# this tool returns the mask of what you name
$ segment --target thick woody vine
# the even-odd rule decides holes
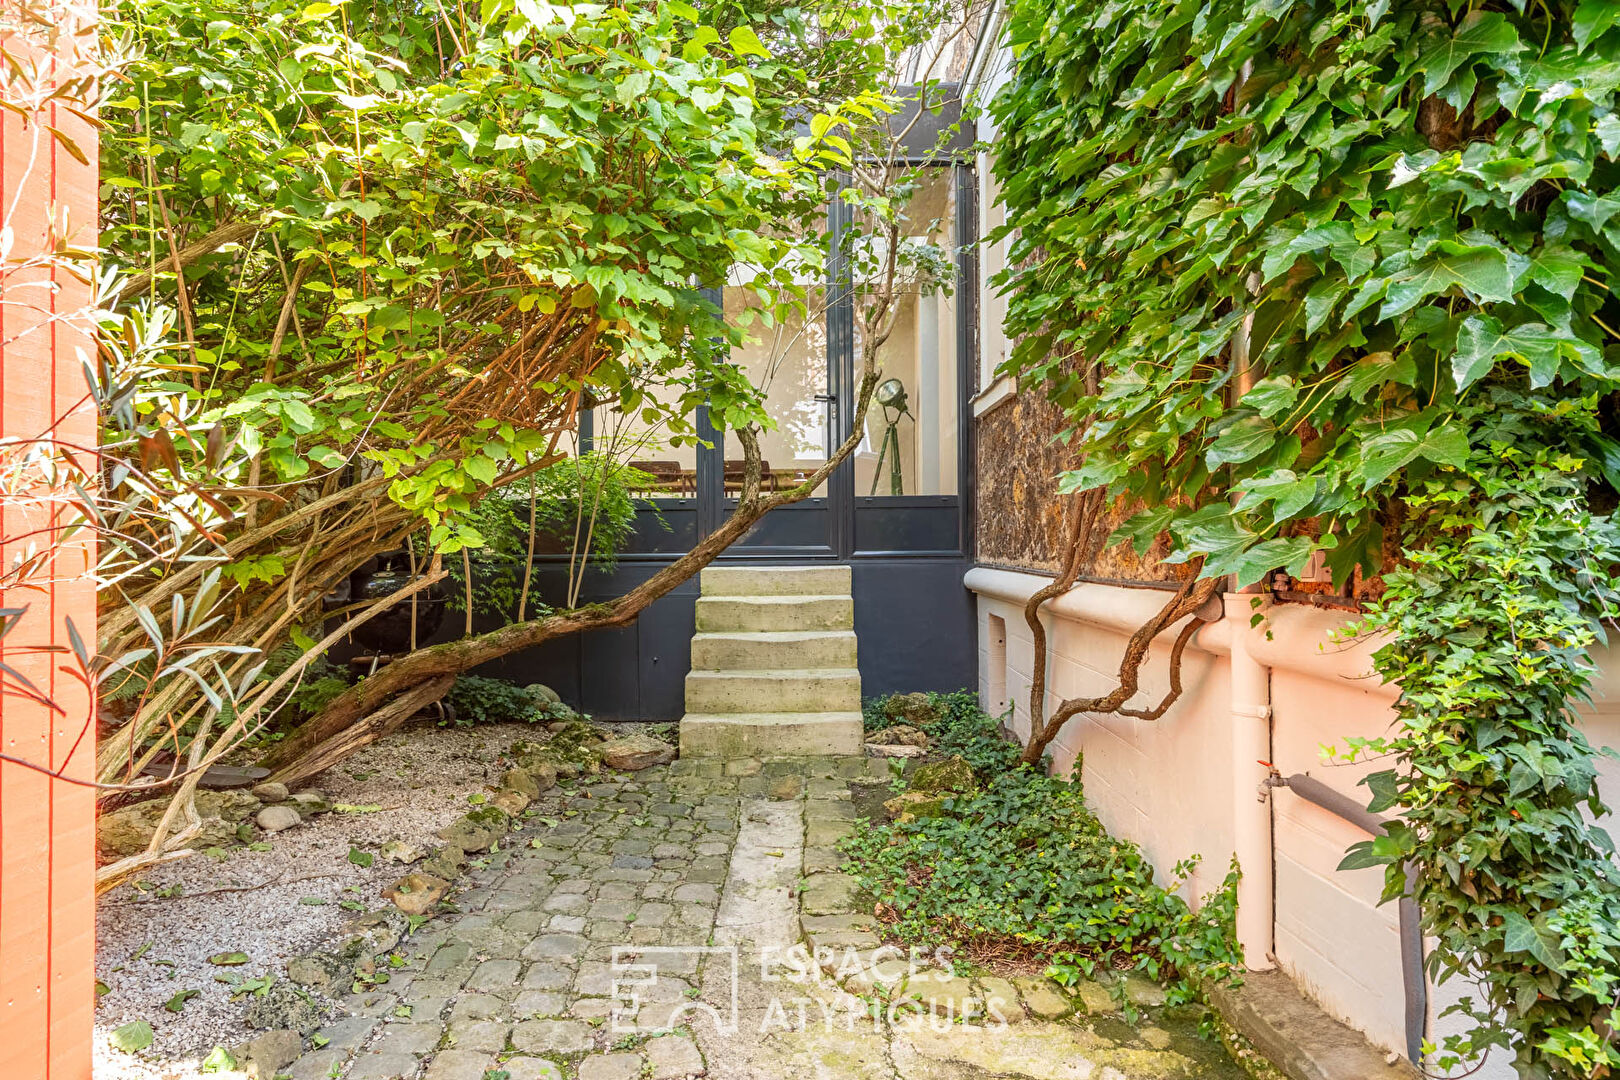
[[[1079,463],[1063,487],[1093,501],[1077,520],[1116,500],[1139,509],[1104,542],[1133,542],[1141,552],[1163,534],[1198,576],[1139,635],[1157,636],[1217,577],[1249,583],[1322,552],[1336,579],[1383,574],[1389,589],[1367,624],[1391,633],[1375,662],[1402,690],[1392,736],[1354,747],[1392,764],[1371,778],[1375,809],[1400,812],[1403,826],[1352,851],[1346,866],[1385,864],[1388,896],[1406,889],[1402,864],[1413,865],[1435,975],[1478,984],[1462,1007],[1472,1024],[1431,1056],[1431,1069],[1503,1054],[1526,1077],[1605,1077],[1620,1066],[1614,1015],[1620,959],[1620,891],[1609,838],[1584,815],[1601,815],[1594,758],[1575,715],[1592,678],[1590,652],[1615,612],[1620,317],[1611,269],[1620,252],[1620,114],[1612,71],[1620,59],[1620,7],[1594,0],[1460,5],[1392,0],[1267,4],[1013,0],[1008,21],[1017,74],[993,105],[1011,251],[1008,333],[1020,339],[1007,368],[1067,411]],[[1095,539],[1076,527],[1065,579],[1082,572]]]

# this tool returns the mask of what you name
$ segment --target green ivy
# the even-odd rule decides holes
[[[495,678],[463,674],[457,678],[446,697],[455,712],[455,726],[464,727],[486,723],[536,723],[548,720],[574,718],[573,710],[557,702],[544,708],[522,688],[512,683]]]
[[[1352,858],[1390,861],[1389,895],[1402,890],[1401,859],[1415,862],[1427,930],[1440,938],[1433,970],[1483,982],[1473,1030],[1447,1048],[1461,1058],[1507,1047],[1523,1076],[1604,1076],[1620,1059],[1612,1034],[1619,919],[1608,838],[1574,809],[1597,810],[1591,751],[1572,724],[1601,620],[1612,614],[1611,507],[1620,481],[1615,402],[1620,318],[1610,268],[1620,253],[1620,27],[1612,0],[1458,3],[1441,0],[1121,0],[1011,0],[1008,27],[1015,77],[993,104],[1010,249],[1008,334],[1018,341],[1005,369],[1064,408],[1078,465],[1061,478],[1064,492],[1103,488],[1136,510],[1114,536],[1142,551],[1168,534],[1174,563],[1206,556],[1203,572],[1250,583],[1323,552],[1337,583],[1401,566],[1373,623],[1396,632],[1379,669],[1402,683],[1401,730],[1381,749],[1395,755],[1375,806],[1402,808],[1409,829]]]
[[[1620,594],[1608,569],[1620,561],[1620,526],[1586,508],[1580,461],[1545,445],[1546,435],[1561,439],[1571,416],[1550,423],[1514,423],[1479,431],[1466,480],[1432,481],[1409,494],[1408,565],[1387,577],[1389,591],[1368,619],[1369,628],[1394,632],[1375,657],[1380,674],[1401,685],[1399,735],[1349,743],[1355,756],[1398,755],[1408,767],[1371,775],[1374,811],[1400,810],[1404,823],[1352,849],[1344,868],[1388,863],[1386,899],[1403,894],[1407,860],[1424,869],[1414,884],[1428,931],[1441,941],[1429,960],[1440,979],[1486,972],[1479,999],[1465,998],[1455,1010],[1474,1021],[1470,1033],[1452,1046],[1448,1066],[1496,1045],[1517,1055],[1521,1074],[1598,1076],[1620,1064],[1620,1051],[1603,1035],[1620,989],[1620,878],[1610,837],[1587,818],[1608,812],[1597,791],[1594,751],[1577,725],[1571,703],[1587,700],[1594,672],[1588,650],[1605,637],[1601,622],[1620,616]]]
[[[955,755],[963,757],[979,776],[991,776],[1016,768],[1022,750],[1001,733],[999,720],[989,717],[980,707],[977,694],[969,689],[944,693],[931,692],[927,695],[933,717],[919,726],[929,736],[932,752],[946,756]],[[868,698],[863,703],[863,722],[866,732],[876,732],[905,721],[889,716],[884,708],[895,695]]]
[[[1049,962],[1053,974],[1068,981],[1121,969],[1134,969],[1170,983],[1174,1001],[1191,1000],[1200,981],[1230,977],[1239,971],[1241,956],[1233,938],[1236,872],[1195,913],[1177,893],[1197,859],[1179,864],[1168,886],[1157,884],[1152,866],[1136,845],[1109,835],[1086,805],[1078,779],[1069,782],[1016,762],[1020,748],[998,735],[996,720],[958,699],[955,713],[932,726],[937,750],[948,752],[998,741],[1011,755],[999,761],[986,753],[976,771],[983,789],[945,799],[943,815],[893,823],[862,822],[844,848],[858,883],[898,917],[888,931],[906,943],[946,944],[970,957],[978,946],[1011,946]],[[937,695],[946,701],[966,695]]]

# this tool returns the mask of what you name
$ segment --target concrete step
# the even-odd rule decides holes
[[[863,753],[863,731],[861,714],[857,711],[847,712],[784,712],[764,714],[716,714],[688,713],[680,724],[680,753],[682,757],[715,758],[728,760],[747,757],[834,755],[852,756]]]
[[[828,668],[751,671],[691,671],[686,678],[685,699],[688,712],[704,714],[763,714],[787,712],[860,712],[860,676],[856,669],[832,669]]]
[[[779,596],[701,596],[696,603],[696,628],[699,633],[853,630],[853,604],[850,595],[806,595]]]
[[[849,595],[852,590],[851,570],[847,564],[820,566],[770,567],[707,567],[701,571],[701,594],[706,596]]]
[[[734,633],[699,633],[692,638],[691,665],[693,670],[761,670],[807,668],[854,668],[857,664],[857,638],[852,630]]]

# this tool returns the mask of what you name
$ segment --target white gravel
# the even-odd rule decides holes
[[[236,1045],[253,1035],[242,1020],[243,1003],[231,1003],[229,987],[214,978],[225,970],[247,977],[284,974],[287,959],[311,951],[333,936],[355,912],[339,905],[352,899],[371,911],[386,904],[379,892],[405,871],[379,857],[369,870],[349,862],[350,846],[372,852],[396,838],[426,849],[438,843],[437,832],[469,808],[468,795],[494,788],[504,767],[499,758],[516,739],[544,737],[543,729],[516,724],[457,729],[422,725],[403,730],[358,753],[311,783],[337,803],[381,806],[375,813],[327,813],[281,833],[258,835],[272,846],[267,852],[234,847],[223,861],[203,855],[157,867],[101,897],[98,908],[97,977],[111,989],[99,1002],[95,1035],[95,1074],[98,1080],[176,1080],[200,1076],[198,1064],[214,1045]],[[124,1023],[145,1019],[156,1033],[153,1047],[138,1058],[113,1048],[110,1033]],[[251,958],[247,964],[227,969],[208,964],[207,956],[239,951]],[[200,990],[176,1015],[163,1007],[179,991]],[[178,884],[180,896],[153,900],[152,892]],[[208,894],[208,889],[247,889]]]

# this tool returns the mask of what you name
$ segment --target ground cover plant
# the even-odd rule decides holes
[[[1064,981],[1134,970],[1169,984],[1172,1004],[1190,1001],[1204,981],[1234,978],[1242,963],[1233,935],[1236,871],[1195,912],[1177,892],[1194,862],[1178,865],[1167,882],[1156,881],[1153,867],[1135,844],[1110,836],[1086,805],[1079,779],[1054,777],[1043,766],[1020,764],[1021,747],[1000,733],[998,721],[982,711],[971,694],[930,695],[934,715],[919,725],[931,738],[931,753],[972,763],[973,783],[909,820],[865,821],[845,843],[847,868],[877,903],[889,934],[904,944],[948,944],[966,961],[1035,965]],[[896,723],[880,700],[867,706],[877,732]]]

